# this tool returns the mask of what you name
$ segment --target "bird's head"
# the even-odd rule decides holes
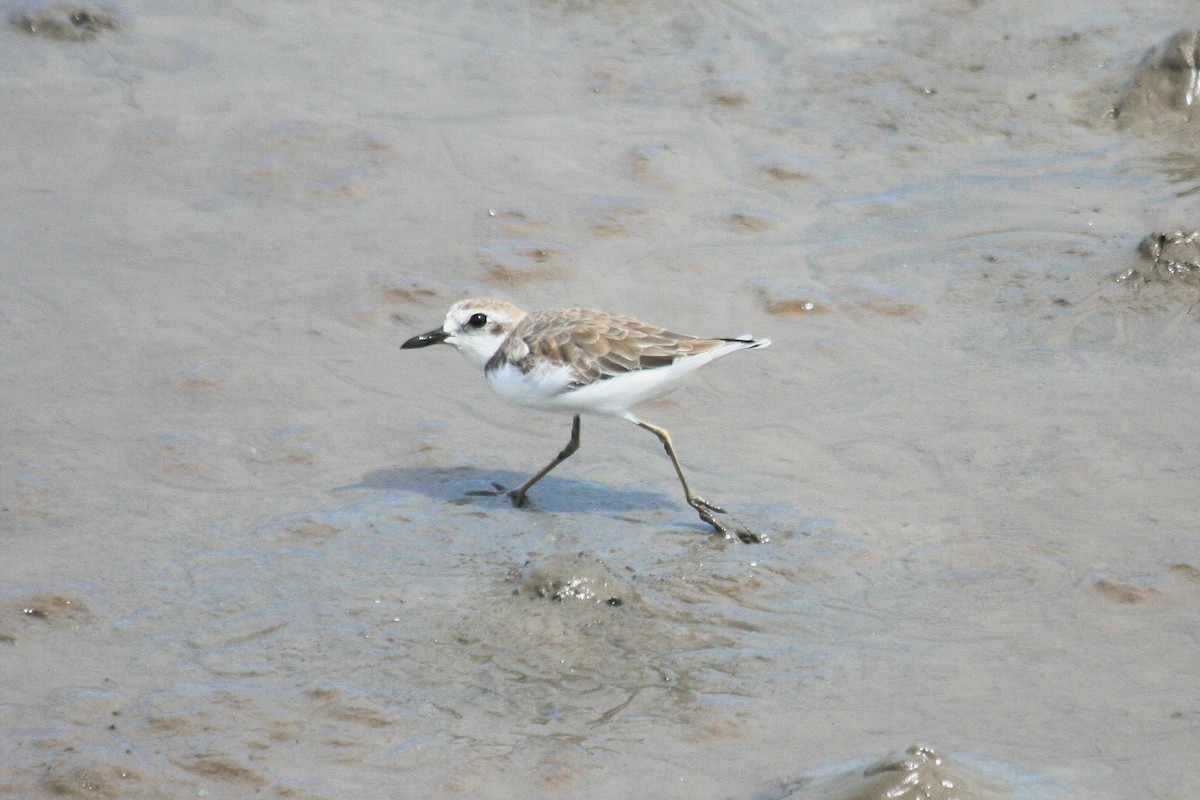
[[[474,298],[458,302],[451,306],[441,327],[409,339],[400,346],[404,349],[418,348],[440,343],[450,344],[457,348],[469,362],[482,369],[503,342],[525,315],[524,311],[505,301],[492,298]]]

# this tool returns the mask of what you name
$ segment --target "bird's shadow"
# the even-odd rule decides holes
[[[506,470],[484,470],[472,467],[433,468],[413,467],[395,467],[367,472],[358,484],[338,487],[334,490],[366,489],[380,491],[412,491],[448,503],[510,507],[507,491],[514,488],[530,476]],[[590,482],[547,476],[531,489],[527,499],[531,508],[551,512],[599,511],[616,513],[669,506],[672,500],[663,494]]]

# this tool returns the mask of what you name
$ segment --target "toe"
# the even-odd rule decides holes
[[[702,499],[698,497],[693,497],[691,504],[698,510],[705,510],[716,513],[722,514],[726,513],[725,509]]]
[[[711,513],[703,509],[698,509],[699,515],[702,520],[710,525],[719,533],[727,536],[730,532],[726,526],[715,518]]]

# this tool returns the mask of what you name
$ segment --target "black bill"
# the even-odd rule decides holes
[[[449,335],[439,328],[417,336],[413,337],[402,344],[400,349],[408,349],[424,347],[444,342]]]

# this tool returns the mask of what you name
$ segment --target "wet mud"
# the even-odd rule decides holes
[[[0,272],[0,735],[0,797],[458,797],[1033,798],[1196,797],[1199,545],[1195,517],[1200,356],[1194,97],[1196,36],[1179,4],[880,4],[445,3],[346,6],[9,3],[0,86],[8,146],[0,148],[5,266]],[[525,308],[594,306],[699,333],[770,336],[762,358],[716,363],[644,416],[670,430],[691,486],[770,542],[752,548],[714,535],[686,504],[658,441],[624,422],[590,420],[580,451],[536,487],[529,508],[514,509],[498,488],[517,486],[565,443],[570,420],[505,406],[450,348],[400,352],[456,299],[497,292]]]

